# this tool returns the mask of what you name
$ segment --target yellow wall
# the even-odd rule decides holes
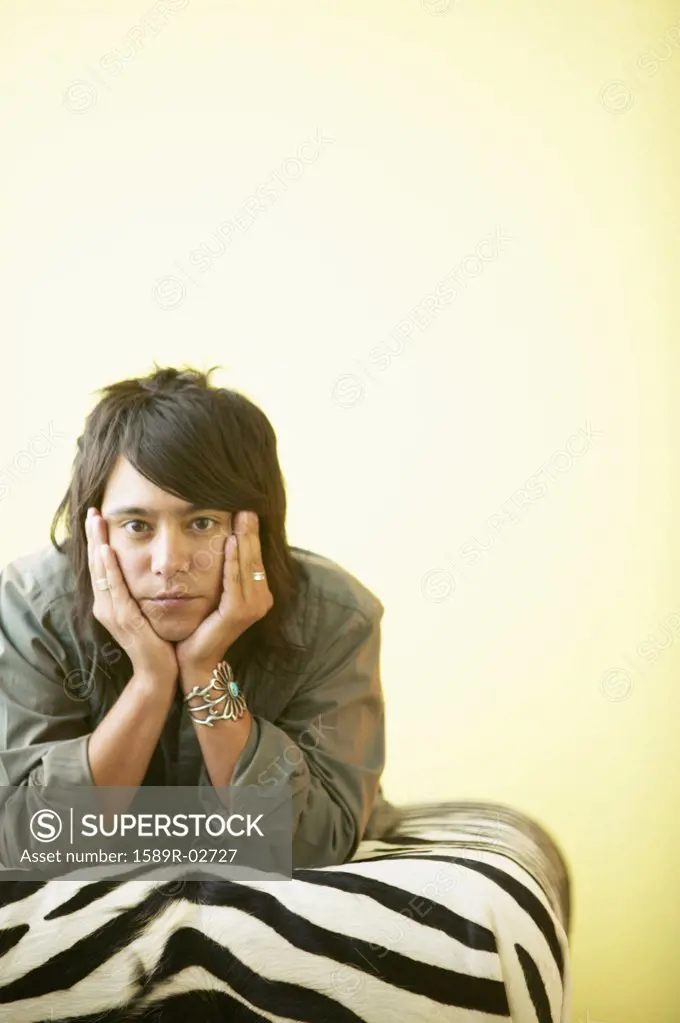
[[[241,388],[262,404],[276,426],[289,489],[291,541],[337,558],[371,585],[386,603],[383,664],[390,716],[385,790],[392,799],[484,797],[511,803],[536,817],[558,837],[571,862],[575,884],[574,1021],[669,1023],[680,1018],[677,847],[680,587],[673,527],[677,522],[677,327],[680,37],[680,10],[665,2],[501,0],[300,0],[296,3],[190,0],[9,4],[0,5],[3,158],[0,183],[3,370],[0,441],[0,556],[4,561],[46,542],[51,514],[66,484],[75,440],[98,386],[160,363],[224,366],[216,381]],[[190,258],[221,226],[232,238],[224,253],[201,271]],[[453,271],[458,292],[427,321],[420,306]],[[388,364],[373,351],[408,320],[411,340]],[[268,206],[249,227],[242,210],[256,190],[269,184]],[[21,450],[46,451],[36,437],[54,424],[51,450],[33,462]],[[538,474],[532,501],[517,495]]]

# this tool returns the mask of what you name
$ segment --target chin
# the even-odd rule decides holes
[[[189,637],[195,630],[199,622],[191,620],[172,620],[169,616],[158,620],[148,619],[155,633],[162,639],[167,642],[177,643]]]
[[[173,623],[164,623],[161,625],[155,625],[154,630],[160,638],[168,642],[177,643],[182,641],[190,636],[195,630],[194,626],[183,623],[171,624]]]

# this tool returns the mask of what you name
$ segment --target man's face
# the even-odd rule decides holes
[[[197,508],[159,488],[135,470],[128,460],[119,455],[106,487],[100,510],[108,530],[109,544],[116,554],[129,591],[158,635],[169,642],[179,642],[188,637],[219,604],[222,591],[225,540],[231,530],[231,513],[215,509]],[[188,598],[170,606],[153,601],[160,593],[176,591]]]

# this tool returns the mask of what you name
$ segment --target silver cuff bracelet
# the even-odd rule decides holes
[[[215,721],[226,720],[237,720],[243,717],[247,709],[244,697],[241,693],[238,684],[234,679],[231,667],[226,661],[221,661],[214,670],[208,684],[204,687],[196,686],[184,697],[184,702],[188,705],[190,700],[199,696],[204,702],[188,707],[191,718],[197,724],[212,726]],[[196,712],[206,711],[209,713],[204,717],[197,717]],[[218,713],[214,710],[223,704]]]

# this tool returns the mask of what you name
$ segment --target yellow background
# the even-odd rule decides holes
[[[20,5],[0,5],[2,292],[3,384],[0,408],[0,556],[3,562],[45,543],[51,515],[66,485],[77,436],[99,386],[162,364],[222,365],[215,382],[242,389],[263,406],[277,430],[290,503],[290,541],[333,557],[363,579],[385,602],[383,672],[389,710],[387,796],[395,801],[480,797],[506,802],[534,816],[557,838],[569,859],[574,881],[574,1019],[596,1023],[668,1023],[680,1019],[677,732],[680,601],[674,528],[678,518],[677,338],[680,10],[664,2],[501,0],[322,0],[103,4],[76,0]],[[189,258],[277,172],[277,199],[201,274]],[[456,267],[461,283],[457,295],[427,323],[415,308]],[[511,513],[510,497],[545,469],[543,495]],[[24,452],[50,424],[60,437],[33,465]],[[507,240],[496,257],[476,263],[478,246],[499,231]],[[318,134],[326,139],[310,163],[295,164],[301,145]],[[390,335],[413,312],[411,339],[400,353]],[[396,352],[380,369],[368,353],[386,343]],[[579,429],[592,434],[583,454],[570,458]]]

